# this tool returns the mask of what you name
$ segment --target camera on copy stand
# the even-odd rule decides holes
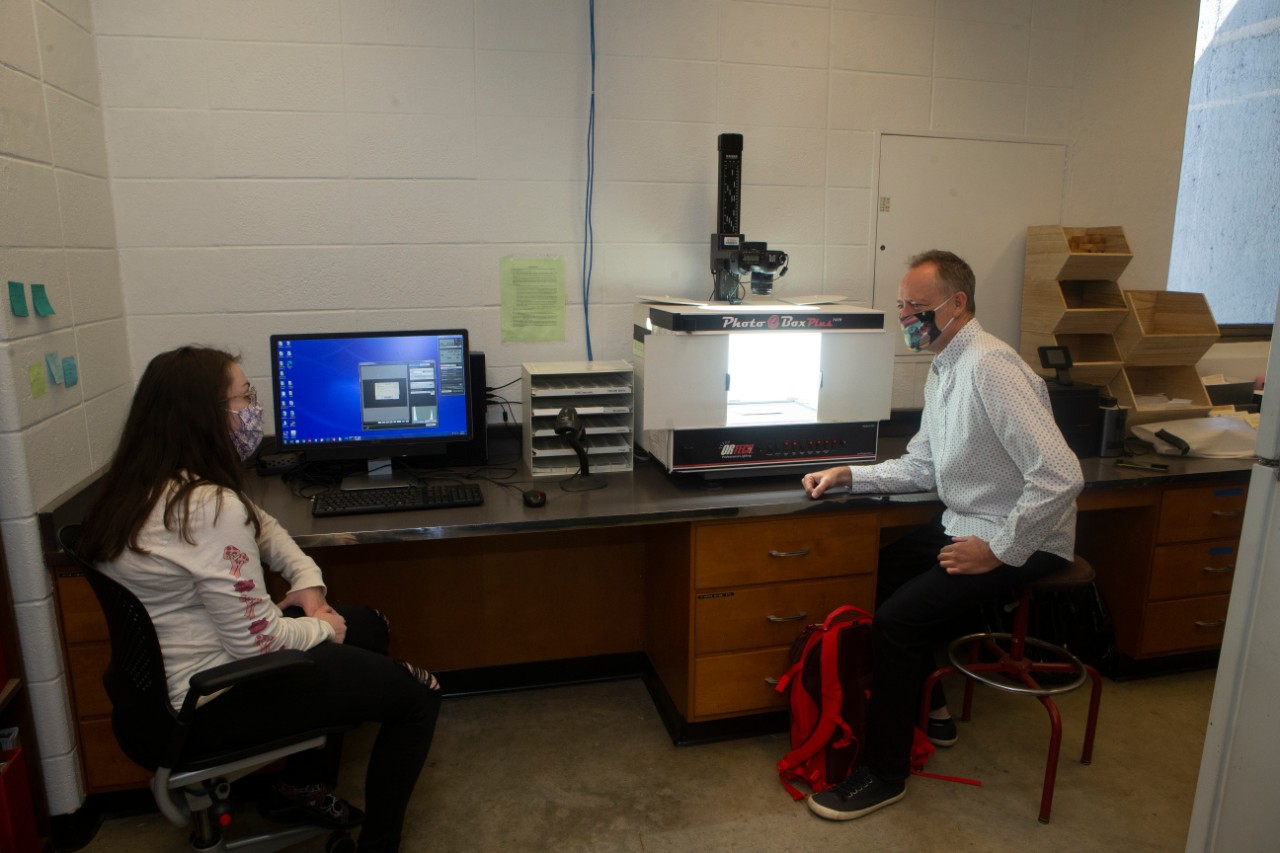
[[[710,266],[714,281],[714,299],[737,304],[743,301],[742,277],[749,276],[752,296],[771,296],[774,281],[786,273],[789,261],[787,252],[769,249],[766,242],[747,242],[739,227],[743,138],[741,134],[725,133],[719,136],[719,167],[717,209],[717,232],[711,235]]]

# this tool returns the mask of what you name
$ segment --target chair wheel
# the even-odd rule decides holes
[[[344,830],[337,830],[328,836],[325,843],[325,853],[354,853],[356,847],[354,839]]]

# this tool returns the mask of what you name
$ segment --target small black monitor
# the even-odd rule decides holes
[[[441,330],[280,334],[270,338],[278,449],[303,453],[307,462],[411,459],[445,452],[447,444],[469,441],[474,429],[470,396],[468,334],[464,329]]]

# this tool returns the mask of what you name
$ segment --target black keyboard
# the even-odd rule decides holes
[[[316,517],[474,506],[483,504],[483,496],[479,485],[474,483],[422,486],[396,486],[320,493],[312,498],[312,515]]]

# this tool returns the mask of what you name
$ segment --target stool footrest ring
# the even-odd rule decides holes
[[[1025,637],[1025,644],[1050,652],[1062,660],[1058,663],[1045,663],[1042,672],[1073,672],[1077,675],[1071,683],[1050,687],[1029,687],[993,677],[999,675],[1015,675],[1016,662],[1009,662],[1007,652],[1000,661],[986,662],[975,662],[960,659],[960,650],[979,642],[1001,640],[1012,641],[1013,637],[1008,633],[985,632],[962,636],[951,643],[948,649],[948,656],[952,665],[966,676],[999,690],[1025,695],[1046,696],[1068,693],[1080,687],[1089,678],[1085,663],[1065,648],[1031,637]],[[1028,662],[1027,672],[1035,672],[1040,662]]]

